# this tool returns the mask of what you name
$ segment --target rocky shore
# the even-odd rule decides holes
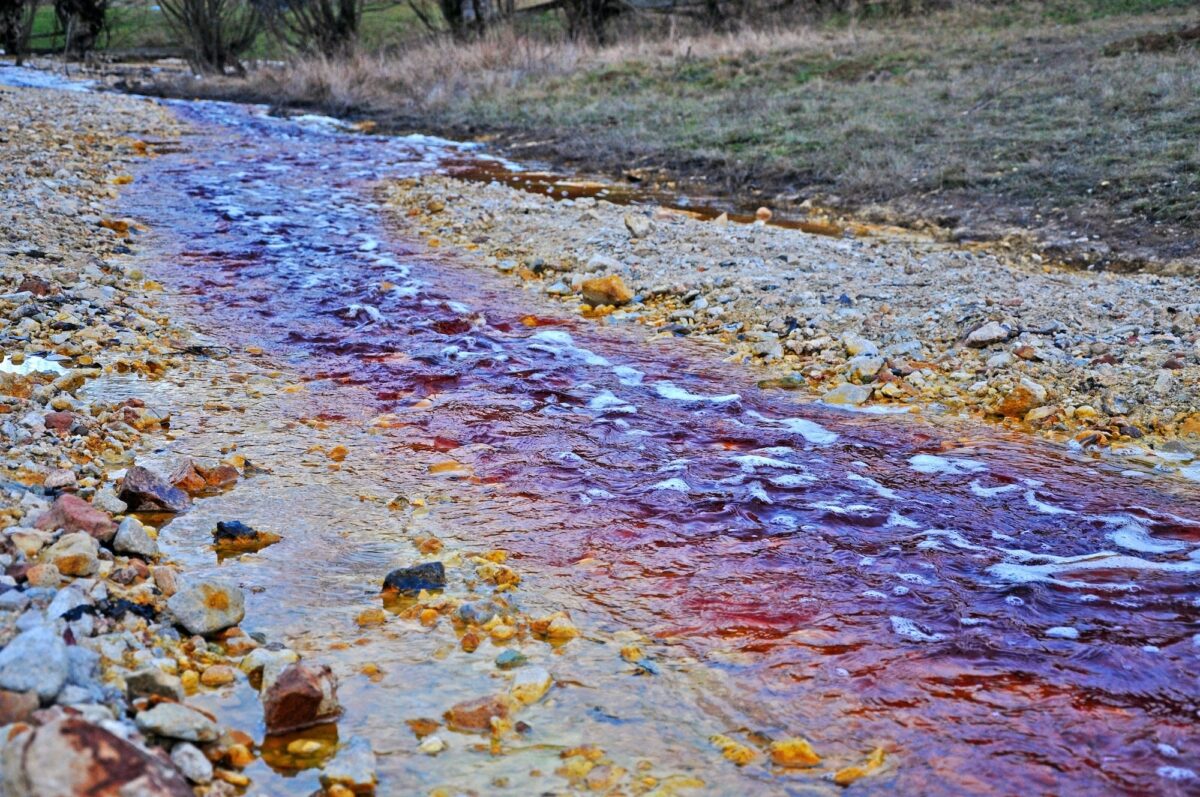
[[[659,334],[709,339],[725,347],[730,358],[764,367],[763,383],[855,410],[969,414],[1034,431],[1078,447],[1114,449],[1162,467],[1186,469],[1200,448],[1200,289],[1191,279],[1160,275],[1094,273],[1050,266],[1035,255],[1020,256],[816,222],[805,231],[770,225],[770,210],[761,208],[757,224],[735,224],[723,217],[707,220],[667,208],[625,207],[592,198],[556,200],[503,186],[432,176],[388,184],[383,192],[400,230],[421,236],[430,247],[452,247],[478,266],[506,272],[528,287],[611,323],[639,323]]]
[[[140,399],[109,400],[95,387],[118,373],[160,380],[193,354],[153,298],[160,286],[125,264],[140,231],[133,221],[109,217],[107,208],[138,164],[181,133],[171,114],[152,102],[110,95],[0,87],[0,319],[0,431],[5,443],[0,492],[0,792],[8,797],[69,794],[214,795],[241,793],[250,780],[242,772],[259,754],[246,730],[224,727],[192,698],[245,678],[261,693],[268,731],[290,731],[326,721],[337,713],[336,682],[327,669],[299,663],[296,652],[243,632],[244,596],[237,584],[192,578],[160,553],[156,528],[210,495],[236,487],[245,461],[212,452],[206,464],[186,461],[172,474],[138,464],[149,449],[173,438],[170,407],[149,408]],[[323,780],[331,796],[374,786],[374,757],[368,746],[350,744],[325,765]]]

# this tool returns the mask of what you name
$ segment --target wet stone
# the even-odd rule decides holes
[[[429,562],[414,566],[395,569],[389,573],[385,579],[383,589],[387,591],[414,593],[423,590],[436,590],[443,589],[446,585],[446,578],[444,565],[440,562]]]
[[[528,662],[528,658],[523,654],[518,651],[511,649],[507,649],[498,654],[495,660],[496,667],[502,670],[507,670],[517,668],[522,666]]]
[[[128,469],[120,487],[119,497],[128,504],[132,511],[162,511],[174,513],[182,512],[190,507],[191,499],[185,492],[169,484],[163,479],[144,467],[135,465]]]
[[[172,762],[188,781],[198,784],[207,784],[213,780],[213,768],[211,763],[196,746],[188,742],[180,742],[172,748],[170,756]]]
[[[225,551],[255,551],[280,541],[280,535],[255,529],[240,521],[220,521],[213,533],[214,543],[218,550]]]
[[[359,737],[354,737],[337,752],[333,760],[326,764],[320,776],[321,783],[327,789],[336,784],[347,788],[354,792],[369,792],[373,790],[377,781],[376,770],[377,766],[376,757],[368,741]]]
[[[341,710],[336,697],[337,681],[328,665],[319,668],[300,664],[293,664],[283,671],[265,693],[263,699],[264,723],[269,734],[285,733],[333,721],[340,715]]]

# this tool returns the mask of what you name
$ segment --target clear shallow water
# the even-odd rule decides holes
[[[603,628],[643,631],[692,669],[689,678],[623,679],[625,695],[605,684],[603,712],[545,721],[548,733],[583,723],[597,736],[670,736],[664,753],[700,761],[714,793],[806,793],[821,781],[756,765],[737,771],[702,741],[710,732],[800,734],[849,761],[882,743],[891,753],[888,770],[851,788],[892,793],[1185,793],[1197,787],[1200,758],[1194,728],[1200,703],[1200,500],[1187,486],[1133,479],[1026,439],[974,427],[932,427],[912,418],[851,415],[754,389],[754,374],[722,362],[713,350],[685,341],[642,343],[638,332],[562,317],[489,275],[413,251],[384,230],[371,197],[372,181],[429,170],[464,153],[447,142],[350,134],[325,120],[278,121],[234,105],[176,104],[196,130],[183,151],[157,158],[130,189],[123,209],[154,224],[153,272],[191,301],[194,323],[229,346],[259,345],[321,387],[322,419],[334,424],[392,413],[402,420],[372,437],[376,455],[355,478],[393,485],[414,459],[435,454],[469,467],[462,493],[489,498],[441,512],[442,530],[459,543],[510,549],[531,583]],[[191,555],[215,570],[228,567],[272,597],[251,606],[252,623],[320,650],[347,631],[327,620],[351,610],[336,603],[379,581],[399,532],[361,521],[336,490],[298,484],[271,497],[282,514],[331,513],[342,521],[337,529],[296,518],[291,543],[261,553],[267,565],[211,563],[206,552]],[[382,750],[411,744],[401,718],[437,712],[435,702],[387,682],[347,687],[348,718]],[[428,786],[478,760],[396,758],[383,763],[389,787]],[[379,642],[357,655],[389,659],[395,672],[420,664]],[[177,538],[202,527],[203,512],[178,522]],[[439,672],[444,682],[472,664],[454,660]],[[528,782],[511,781],[512,793],[528,793]]]

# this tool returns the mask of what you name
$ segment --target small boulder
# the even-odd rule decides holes
[[[626,304],[632,299],[634,294],[625,284],[619,275],[611,274],[607,276],[586,280],[582,283],[581,290],[584,300],[589,304],[593,306],[607,305],[618,306]]]
[[[49,430],[60,432],[66,432],[70,430],[74,424],[75,420],[75,416],[69,411],[54,411],[46,414],[43,419],[44,426]]]
[[[1046,403],[1048,396],[1047,388],[1028,378],[1021,378],[1019,382],[992,407],[992,412],[1011,418],[1023,418],[1032,410]]]
[[[446,578],[444,565],[440,562],[428,562],[414,566],[395,569],[386,576],[383,587],[384,591],[389,592],[415,593],[424,590],[436,590],[443,589],[446,585]]]
[[[113,550],[118,553],[137,556],[146,559],[153,559],[160,555],[156,541],[150,537],[145,528],[136,518],[127,517],[121,523],[113,540]]]
[[[138,729],[145,733],[172,739],[194,742],[212,742],[219,738],[221,733],[219,726],[207,715],[182,703],[162,702],[147,710],[139,712],[135,719]]]
[[[993,321],[989,321],[970,332],[966,339],[966,346],[973,348],[984,348],[991,345],[1004,342],[1015,336],[1015,332],[1008,325]]]
[[[264,707],[264,721],[268,734],[280,734],[334,721],[342,713],[336,697],[337,681],[328,665],[318,668],[296,663],[284,670],[266,692],[263,699]]]
[[[36,528],[50,531],[61,529],[69,533],[79,531],[86,532],[104,544],[109,542],[116,533],[117,525],[107,513],[93,506],[86,501],[74,495],[66,494],[59,496],[49,510],[43,513],[35,522]]]
[[[835,405],[842,405],[855,406],[863,404],[870,398],[871,390],[865,387],[849,383],[844,383],[826,392],[821,399],[824,403]]]
[[[120,485],[119,496],[133,511],[162,511],[174,513],[182,512],[190,507],[191,499],[185,492],[169,484],[163,479],[144,467],[135,465],[128,469]]]
[[[67,646],[52,626],[37,626],[16,636],[0,652],[0,688],[19,692],[34,691],[42,701],[50,701],[60,692],[67,680],[70,668]]]
[[[61,574],[76,577],[87,577],[97,573],[100,565],[98,556],[99,544],[95,538],[85,532],[81,531],[65,535],[41,554],[42,562],[53,563]]]
[[[320,779],[322,786],[328,790],[336,784],[356,793],[373,793],[377,782],[377,760],[368,741],[360,737],[352,737],[349,742],[340,748],[334,758],[324,766]]]
[[[177,592],[169,599],[167,604],[177,623],[185,628],[190,634],[209,635],[236,625],[244,618],[244,596],[238,588],[219,583],[206,581],[191,586]]]
[[[161,758],[98,725],[76,716],[61,716],[40,727],[12,735],[2,753],[0,791],[12,797],[66,797],[70,795],[86,795],[93,797],[192,797],[192,789],[173,767]]]

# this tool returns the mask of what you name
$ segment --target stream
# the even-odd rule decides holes
[[[479,795],[585,792],[554,773],[563,747],[594,743],[629,772],[626,792],[639,776],[701,780],[703,794],[1186,794],[1199,788],[1200,496],[1187,484],[1133,474],[1025,436],[975,424],[841,411],[756,387],[753,370],[723,361],[720,350],[684,339],[648,340],[641,326],[583,320],[488,273],[390,235],[373,186],[481,156],[468,147],[432,138],[369,136],[314,116],[283,120],[242,105],[171,102],[191,130],[181,145],[149,161],[119,201],[118,210],[151,226],[136,257],[145,271],[179,296],[177,311],[220,346],[253,347],[305,386],[305,424],[268,408],[217,421],[198,409],[184,420],[205,441],[241,435],[240,450],[267,472],[164,527],[164,548],[195,573],[229,576],[249,589],[246,626],[335,666],[346,711],[337,733],[366,736],[380,755],[380,794],[426,793],[440,785]],[[467,735],[440,731],[450,748],[437,757],[420,754],[406,719],[439,716],[451,703],[496,691],[495,642],[467,654],[446,625],[432,630],[398,620],[383,633],[354,628],[353,615],[378,601],[378,585],[389,568],[421,560],[410,539],[427,532],[458,551],[508,550],[529,610],[569,609],[585,637],[539,655],[558,681],[550,700],[521,716],[531,728],[499,754]],[[790,736],[806,737],[827,762],[812,770],[774,768],[765,754],[738,768],[709,742],[720,733],[750,745]],[[285,541],[248,557],[219,560],[205,544],[214,520],[233,517],[277,528]],[[260,793],[305,795],[317,788],[316,769],[268,756],[249,771]],[[359,452],[334,473],[305,465],[304,434],[314,428]],[[832,770],[862,762],[878,746],[888,753],[884,766],[845,789],[829,781]],[[361,492],[428,496],[405,513],[360,499]],[[256,695],[241,685],[232,716],[249,727],[258,721]],[[640,639],[653,666],[633,667],[617,654],[625,639]],[[358,675],[365,662],[379,665],[381,678]]]

